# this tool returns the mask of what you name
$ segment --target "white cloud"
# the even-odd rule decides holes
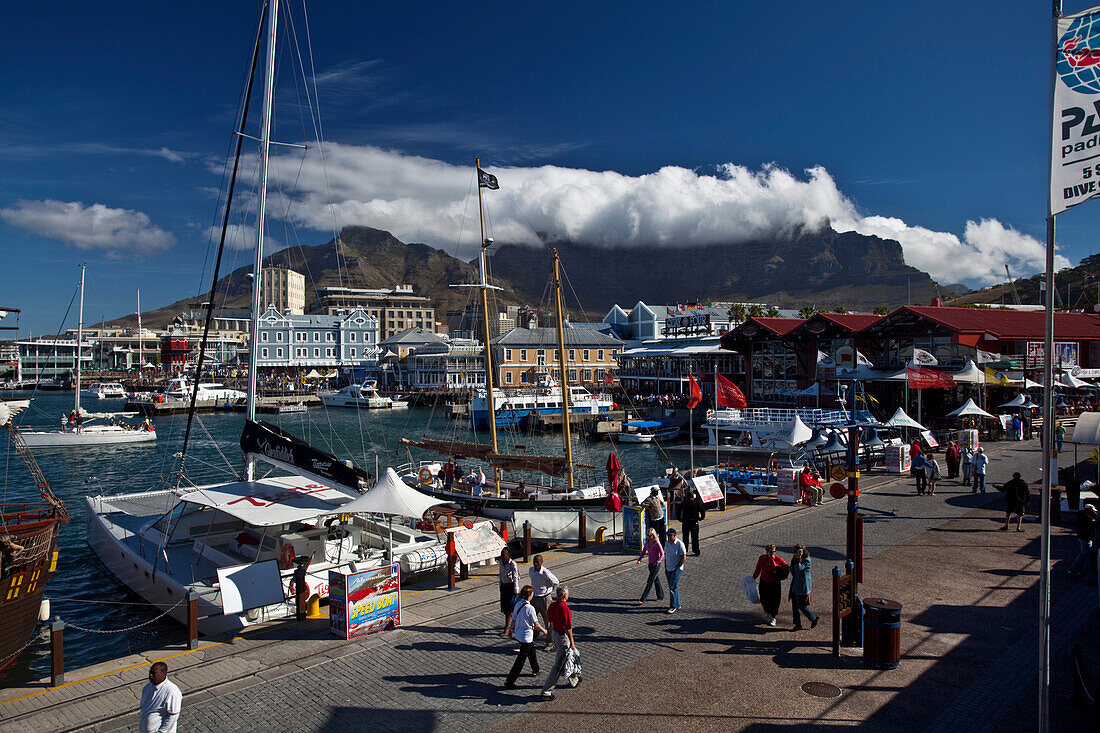
[[[656,244],[678,246],[727,243],[732,245],[829,223],[838,231],[853,231],[899,240],[907,263],[926,271],[942,283],[966,282],[973,285],[1001,282],[1006,261],[1020,276],[1042,270],[1045,244],[992,219],[966,222],[964,236],[909,225],[901,220],[861,212],[822,166],[809,169],[800,177],[773,165],[756,171],[727,162],[712,176],[672,165],[641,176],[548,166],[528,167],[491,167],[503,190],[485,193],[494,238],[501,242],[536,244],[540,232],[556,238],[609,246]],[[273,166],[273,174],[286,198],[288,218],[320,231],[331,231],[333,211],[340,226],[358,224],[388,230],[404,242],[424,242],[460,256],[472,256],[477,238],[476,198],[468,203],[467,194],[474,193],[472,168],[373,147],[326,143],[327,183],[316,144],[311,146],[302,161]],[[1059,267],[1069,263],[1060,256]]]
[[[19,200],[10,208],[0,209],[0,217],[9,224],[43,236],[70,244],[80,249],[98,249],[113,255],[129,254],[146,255],[162,252],[171,248],[177,241],[175,236],[153,225],[145,213],[133,210],[110,208],[101,204],[86,206],[81,202],[66,202],[54,200],[31,201]]]
[[[226,234],[226,247],[235,250],[250,250],[254,248],[257,238],[257,232],[255,226],[242,224],[228,224]],[[216,243],[220,240],[221,232],[221,226],[210,226],[205,233],[207,238],[212,242]],[[269,253],[280,248],[279,243],[268,235],[265,230],[264,243],[264,252]]]

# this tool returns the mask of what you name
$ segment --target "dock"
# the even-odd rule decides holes
[[[185,413],[189,410],[190,400],[169,400],[159,401],[147,399],[128,399],[123,409],[126,412],[135,412],[154,417]],[[257,398],[257,405],[260,411],[268,411],[261,408],[276,408],[287,405],[295,405],[300,402],[308,406],[317,406],[321,404],[320,397],[314,394],[263,396]],[[230,402],[219,400],[196,400],[196,412],[239,411],[245,411],[246,400],[240,399]]]
[[[670,715],[665,698],[650,693],[670,678],[713,681],[678,687],[679,706],[699,730],[756,730],[778,719],[829,728],[864,724],[870,729],[1014,729],[1034,715],[1034,696],[1019,693],[1035,684],[1038,672],[1026,662],[1038,655],[1033,625],[1019,621],[1033,613],[1038,557],[1036,524],[1025,523],[1025,534],[996,532],[1004,517],[999,493],[975,494],[954,480],[942,480],[936,497],[915,496],[910,478],[875,470],[862,475],[860,504],[867,519],[863,596],[893,598],[902,604],[901,667],[884,673],[861,664],[861,650],[844,648],[837,659],[830,655],[829,573],[843,556],[845,501],[827,498],[822,507],[790,506],[765,498],[709,513],[701,525],[702,555],[688,557],[681,587],[684,610],[667,616],[667,601],[634,606],[646,578],[633,553],[611,543],[580,548],[568,541],[543,553],[546,566],[569,586],[584,681],[575,691],[561,684],[553,700],[540,699],[539,688],[552,659],[538,647],[543,676],[522,676],[516,689],[503,689],[515,642],[503,638],[495,568],[477,568],[451,592],[444,577],[433,576],[402,587],[402,627],[348,642],[329,636],[327,619],[258,625],[233,638],[202,639],[196,650],[185,649],[183,628],[167,646],[66,673],[66,684],[50,689],[48,679],[0,692],[0,719],[14,731],[113,730],[132,728],[150,662],[163,660],[184,694],[181,730],[320,730],[349,729],[464,731],[553,727],[612,730]],[[823,618],[817,628],[790,634],[789,606],[784,604],[779,629],[765,627],[759,605],[749,604],[731,577],[750,574],[764,544],[778,541],[785,556],[794,542],[805,542],[813,552],[814,608]],[[1095,592],[1082,583],[1055,584],[1052,655],[1058,688],[1071,688],[1069,648],[1080,642],[1088,660],[1100,652],[1100,642],[1086,625],[1095,615]],[[999,481],[1018,471],[1036,475],[1036,441],[989,444],[991,477]],[[1085,730],[1093,710],[1073,707],[1068,694],[1053,697],[1052,729]],[[1070,529],[1054,527],[1055,557],[1077,547]],[[800,687],[823,679],[841,691],[829,697],[808,695]]]

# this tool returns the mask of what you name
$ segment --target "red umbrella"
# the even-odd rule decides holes
[[[620,463],[615,452],[611,452],[607,460],[606,467],[608,477],[608,481],[612,493],[618,493],[619,474],[621,467]]]

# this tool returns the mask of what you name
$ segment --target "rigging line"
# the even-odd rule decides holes
[[[183,444],[180,454],[178,476],[183,477],[188,444],[190,437],[204,361],[206,345],[213,319],[214,304],[227,231],[243,141],[243,137],[237,136],[232,176],[227,194],[221,234],[213,274],[209,300],[199,352]],[[268,5],[264,3],[261,9],[253,51],[249,80],[241,115],[240,130],[246,124],[256,70],[263,34],[263,25]],[[256,369],[256,364],[250,364],[249,369]],[[259,277],[261,273],[253,273],[253,277]],[[257,334],[251,334],[250,338],[255,338]],[[256,246],[262,246],[258,241]]]

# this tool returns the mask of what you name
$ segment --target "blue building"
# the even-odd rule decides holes
[[[376,368],[381,351],[379,345],[379,327],[376,319],[358,308],[349,312],[339,311],[333,315],[296,315],[280,313],[271,307],[260,316],[258,332],[259,344],[257,363],[259,368],[286,367],[323,367]]]

